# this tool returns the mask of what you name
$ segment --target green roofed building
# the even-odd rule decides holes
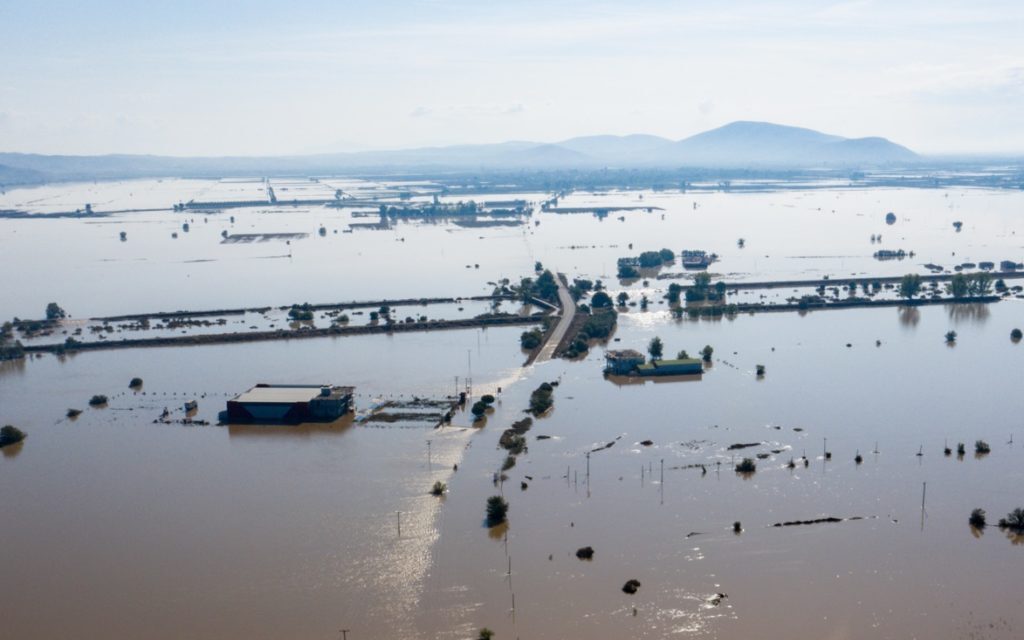
[[[659,376],[678,375],[699,374],[703,372],[703,366],[701,360],[697,359],[673,359],[669,360],[653,360],[636,368],[637,375],[644,376]]]

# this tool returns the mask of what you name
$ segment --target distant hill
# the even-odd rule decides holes
[[[861,168],[915,163],[920,158],[907,148],[878,137],[850,139],[802,128],[759,122],[736,122],[678,141],[642,134],[621,136],[605,135],[578,137],[555,143],[513,141],[501,143],[420,148],[401,150],[272,157],[171,157],[147,155],[59,156],[0,152],[0,185],[47,181],[176,176],[201,177],[329,174],[335,172],[370,170],[489,170],[652,167],[661,168],[696,167],[712,168],[775,167],[787,168],[836,167]]]
[[[603,135],[572,138],[555,144],[561,147],[583,154],[592,158],[599,159],[613,160],[617,157],[626,157],[632,159],[639,159],[645,156],[652,157],[657,154],[672,146],[673,141],[657,136],[642,134],[634,134],[623,136]]]
[[[914,162],[919,157],[907,148],[882,138],[869,138],[849,139],[808,129],[760,122],[739,121],[681,140],[668,149],[662,157],[663,162],[675,162],[689,166],[720,167],[757,166],[778,166],[809,167],[820,165],[859,166],[864,164],[875,166],[897,163]]]
[[[7,185],[32,184],[42,182],[46,177],[44,173],[31,169],[17,167],[13,167],[0,164],[0,186]]]

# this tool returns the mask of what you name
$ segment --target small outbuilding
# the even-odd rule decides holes
[[[615,375],[628,375],[645,362],[645,356],[637,351],[629,349],[625,350],[610,350],[606,352],[606,363],[605,372]]]

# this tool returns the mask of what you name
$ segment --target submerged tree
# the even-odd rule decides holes
[[[922,285],[921,275],[911,273],[903,276],[903,277],[899,285],[899,295],[904,298],[911,299],[918,294]]]
[[[662,358],[663,352],[663,343],[659,337],[655,336],[650,342],[648,346],[648,352],[653,360],[658,360]]]
[[[610,307],[612,306],[612,301],[609,295],[603,291],[598,291],[591,296],[591,306],[596,309]]]
[[[1007,515],[1006,518],[1000,519],[999,524],[1000,528],[1008,528],[1018,533],[1024,533],[1024,508],[1016,508]]]
[[[45,311],[47,320],[55,320],[65,318],[67,315],[64,309],[55,302],[48,303]]]
[[[986,513],[984,509],[980,508],[976,508],[972,510],[969,519],[970,525],[978,529],[983,529],[986,525]]]
[[[495,495],[488,498],[486,505],[486,517],[488,526],[495,526],[505,522],[509,505],[503,497]]]
[[[26,436],[20,429],[11,425],[6,425],[0,429],[0,447],[2,447],[18,443],[24,440]]]

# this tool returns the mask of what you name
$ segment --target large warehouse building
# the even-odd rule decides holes
[[[227,403],[227,420],[232,423],[250,423],[255,422],[296,424],[301,422],[322,421],[333,421],[353,410],[353,387],[322,385],[281,385],[259,384]]]

